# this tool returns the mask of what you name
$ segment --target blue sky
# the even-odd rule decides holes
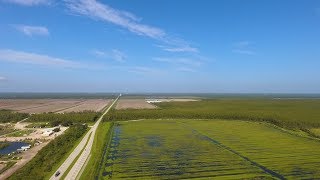
[[[181,0],[138,0],[134,1],[120,0],[0,0],[0,92],[113,92],[117,91],[128,92],[190,92],[243,93],[320,93],[320,1],[280,0],[257,1],[253,0],[224,0],[218,1],[204,0],[200,1],[192,0],[187,1]]]

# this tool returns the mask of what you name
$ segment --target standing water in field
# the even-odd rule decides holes
[[[126,122],[122,122],[114,126],[112,139],[105,156],[103,166],[100,171],[99,179],[168,179],[209,178],[246,179],[282,179],[286,178],[293,179],[307,178],[316,179],[320,178],[320,152],[319,148],[320,143],[317,141],[297,136],[284,132],[265,123],[225,120],[215,120],[209,121],[201,120],[189,121],[177,120],[144,120],[146,121]]]
[[[26,146],[30,145],[28,143],[20,142],[8,142],[10,143],[9,146],[6,147],[2,149],[0,149],[0,154],[3,155],[9,154],[14,152],[21,148],[22,146]]]

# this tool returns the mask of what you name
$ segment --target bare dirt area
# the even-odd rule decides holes
[[[68,108],[58,112],[58,113],[73,112],[89,111],[93,111],[98,112],[102,110],[105,106],[111,102],[111,100],[105,99],[90,99],[92,100],[87,100],[79,105],[74,107]]]
[[[25,127],[31,123],[26,123],[22,122],[24,123],[17,123],[15,126],[15,128],[19,129],[19,131],[28,130],[32,130],[32,132],[24,135],[22,136],[14,137],[16,136],[10,136],[10,134],[8,134],[0,136],[0,141],[10,141],[14,142],[15,141],[34,140],[43,140],[45,141],[53,139],[58,136],[62,134],[67,128],[68,127],[60,127],[60,131],[50,136],[44,136],[43,133],[46,128],[27,128]]]
[[[145,99],[121,99],[117,102],[116,109],[153,109],[158,107],[152,104],[148,103],[147,103]]]

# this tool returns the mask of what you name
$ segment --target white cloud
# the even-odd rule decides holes
[[[197,71],[191,68],[185,67],[180,67],[176,69],[179,71],[184,72],[195,72]]]
[[[171,58],[167,58],[159,57],[155,57],[157,58],[153,58],[153,60],[159,62],[163,62],[173,64],[180,65],[178,66],[182,65],[186,65],[189,66],[198,67],[202,65],[203,64],[202,60],[198,59],[194,59],[181,57],[175,58],[177,57]]]
[[[4,81],[8,79],[7,78],[2,76],[0,76],[0,81]]]
[[[13,50],[7,49],[0,49],[0,61],[3,61],[15,63],[19,63],[28,64],[39,65],[54,66],[58,67],[77,68],[83,68],[86,66],[81,64],[74,61],[57,58],[46,55],[39,54]]]
[[[15,28],[26,35],[30,36],[39,35],[44,36],[48,36],[49,34],[49,32],[47,28],[42,26],[37,26],[21,25],[14,25]]]
[[[257,54],[253,51],[247,50],[236,49],[232,50],[233,53],[244,54],[249,55],[253,55]]]
[[[144,67],[132,67],[130,68],[129,68],[128,72],[131,72],[141,74],[153,72],[153,69],[152,68]]]
[[[118,25],[131,31],[137,34],[147,36],[153,38],[159,39],[165,36],[166,34],[162,29],[139,23],[138,18],[131,13],[123,11],[118,10],[110,7],[110,6],[100,3],[95,0],[65,0],[66,3],[71,12],[91,17],[92,18],[109,22]]]
[[[233,47],[232,52],[234,53],[241,54],[250,55],[254,55],[257,53],[251,49],[253,48],[251,47],[253,43],[252,43],[248,41],[239,41],[241,42],[237,42],[233,43]]]
[[[51,4],[51,0],[2,0],[3,2],[7,2],[21,5],[28,6],[44,5],[48,5]]]
[[[156,45],[161,48],[165,51],[172,52],[190,52],[197,53],[198,51],[198,49],[190,46],[191,45],[186,44],[182,46],[180,43],[180,46],[176,46],[170,47],[171,46]]]
[[[123,52],[117,49],[113,49],[110,51],[105,51],[97,50],[93,50],[92,52],[95,56],[103,58],[107,58],[120,62],[125,62],[125,61],[127,57],[127,55]]]
[[[185,41],[181,39],[175,38],[170,37],[163,29],[141,23],[141,18],[139,18],[135,15],[129,12],[115,9],[105,4],[98,2],[95,0],[64,0],[69,10],[73,13],[90,17],[94,19],[99,20],[117,25],[122,27],[138,35],[145,36],[150,38],[155,39],[165,44],[168,46],[162,49],[172,52],[197,52],[198,50],[190,46],[190,44]]]
[[[133,66],[135,67],[122,67],[122,69],[126,68],[128,72],[134,73],[137,74],[146,75],[144,74],[153,75],[159,75],[164,73],[164,72],[158,69],[151,67],[137,66]]]

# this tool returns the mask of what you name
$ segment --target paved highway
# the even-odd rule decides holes
[[[111,105],[102,115],[88,132],[78,145],[65,161],[58,169],[56,172],[59,171],[60,175],[56,177],[54,173],[51,177],[50,180],[58,180],[65,173],[72,163],[80,153],[84,147],[84,149],[82,153],[67,175],[65,179],[72,180],[76,179],[85,163],[87,160],[90,154],[95,135],[96,130],[99,124],[102,120],[103,118],[113,106],[117,101],[121,95],[119,95]],[[89,142],[88,139],[91,132],[92,134],[90,137]]]

